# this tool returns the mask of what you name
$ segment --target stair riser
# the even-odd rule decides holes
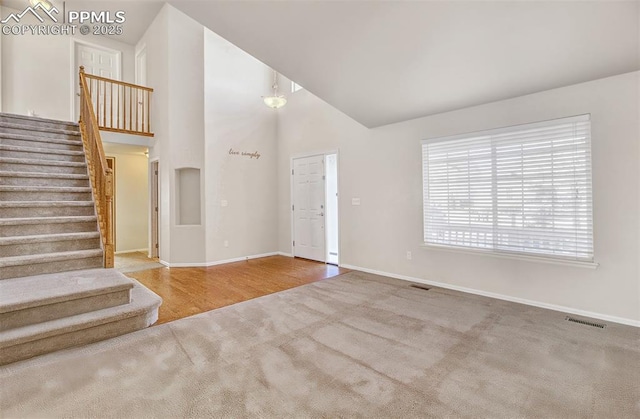
[[[77,162],[85,162],[85,155],[79,155],[53,154],[51,153],[29,152],[22,151],[0,150],[3,156],[9,158],[32,159],[54,161]]]
[[[26,128],[24,129],[20,128],[16,128],[0,127],[0,132],[8,134],[27,135],[41,137],[57,139],[70,140],[75,141],[80,140],[80,136],[78,135],[54,132],[42,131]]]
[[[0,162],[0,171],[17,171],[26,172],[49,173],[83,174],[86,175],[87,171],[86,167],[55,166],[49,165],[40,165],[30,164],[12,163]]]
[[[89,344],[118,336],[148,327],[157,321],[158,310],[156,307],[154,310],[132,317],[94,327],[65,334],[3,348],[0,352],[0,365],[3,365],[62,349]]]
[[[88,179],[75,179],[57,178],[35,177],[14,177],[0,176],[0,185],[25,186],[42,186],[65,187],[89,187],[90,183]]]
[[[40,141],[33,139],[24,139],[4,138],[0,137],[0,145],[15,146],[50,149],[53,150],[76,151],[81,151],[83,150],[81,141],[74,141],[74,145],[69,144],[50,142],[45,141],[47,140]]]
[[[85,313],[130,303],[130,289],[118,291],[66,301],[0,314],[0,331],[8,330],[14,328],[21,327]]]
[[[0,191],[0,201],[90,201],[93,195],[89,192],[85,193],[61,192],[44,192],[40,191],[36,192],[26,191]]]
[[[73,206],[67,207],[10,207],[8,208],[0,207],[0,218],[22,218],[45,217],[72,216],[91,216],[95,215],[95,209],[93,205],[91,206],[83,206],[77,207]]]
[[[0,245],[0,257],[5,257],[31,255],[81,250],[100,249],[100,238],[93,238],[91,239],[67,240],[22,244],[4,245]]]
[[[58,121],[50,121],[36,120],[32,118],[9,115],[0,115],[0,123],[16,124],[23,125],[31,127],[36,127],[52,129],[73,130],[78,130],[78,125],[74,123],[69,123]]]
[[[69,233],[82,232],[94,232],[98,231],[97,222],[93,221],[94,222],[82,222],[62,223],[40,224],[12,225],[3,226],[0,230],[0,237],[6,237],[49,234]]]
[[[90,269],[103,267],[103,257],[92,257],[90,258],[74,259],[61,261],[32,264],[27,266],[23,265],[4,267],[0,270],[0,280],[3,279],[36,275],[85,269]]]

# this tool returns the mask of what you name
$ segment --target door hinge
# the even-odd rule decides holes
[[[155,174],[156,175],[158,175],[158,171],[156,169]]]
[[[294,205],[292,205],[292,211],[294,211]]]
[[[295,241],[293,241],[293,245],[295,248]]]
[[[155,245],[156,250],[158,247],[159,249],[159,246],[157,242]]]
[[[294,174],[294,170],[293,168],[291,172],[292,174],[293,176]]]
[[[155,211],[158,212],[158,207],[155,207]]]
[[[322,177],[323,180],[326,180],[326,176],[324,174]]]

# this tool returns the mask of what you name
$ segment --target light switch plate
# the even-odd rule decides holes
[[[362,203],[361,202],[360,198],[352,198],[352,205],[354,206],[358,206]]]
[[[228,205],[228,201],[226,200],[222,200],[221,203],[221,207],[227,207]]]

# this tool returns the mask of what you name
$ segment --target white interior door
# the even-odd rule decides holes
[[[135,84],[143,86],[147,86],[147,57],[146,46],[136,54],[136,65]],[[145,99],[142,91],[138,90],[136,101],[137,105],[136,115],[144,116],[147,111],[145,108]],[[144,125],[144,118],[137,118],[137,131],[143,131]]]
[[[75,58],[75,66],[73,70],[75,83],[74,84],[74,117],[77,121],[79,117],[79,82],[78,73],[80,65],[84,67],[86,73],[116,80],[121,80],[120,67],[120,51],[104,49],[77,42],[76,41],[74,54]],[[93,91],[92,95],[98,94],[99,98],[99,103],[104,103],[105,99],[109,103],[111,93],[109,89],[102,88],[97,83],[92,86],[87,86]]]
[[[324,155],[315,156],[293,159],[293,204],[294,234],[294,256],[325,262],[325,188]]]
[[[143,48],[137,53],[136,58],[136,78],[135,83],[142,86],[147,86],[147,55],[146,48]]]

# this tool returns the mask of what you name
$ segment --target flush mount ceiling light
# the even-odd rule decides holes
[[[264,103],[271,108],[278,109],[284,106],[287,102],[286,98],[282,95],[278,95],[277,88],[278,90],[277,79],[277,74],[274,69],[274,81],[272,86],[273,90],[273,95],[269,96],[263,96]]]
[[[42,7],[48,11],[52,9],[53,8],[53,4],[50,1],[46,0],[29,0],[29,4],[30,3],[32,7],[36,7],[37,5],[41,5]]]

